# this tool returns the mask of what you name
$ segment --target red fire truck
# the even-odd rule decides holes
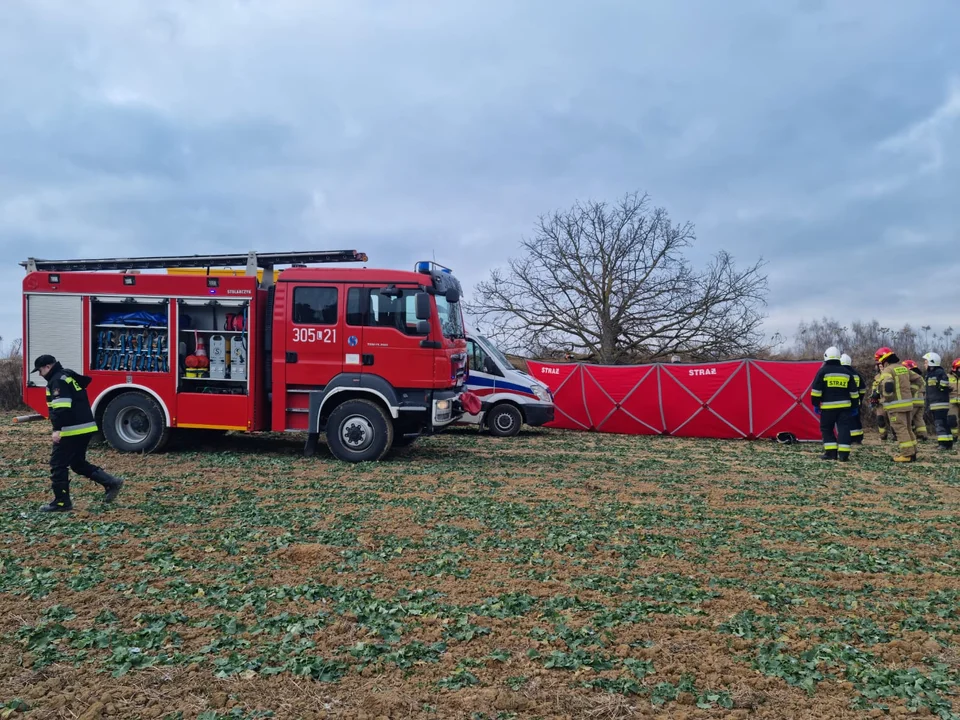
[[[95,416],[107,444],[122,452],[153,452],[164,446],[172,429],[306,432],[305,454],[312,455],[321,432],[335,458],[352,462],[380,460],[391,447],[410,445],[421,435],[441,432],[480,400],[463,389],[466,371],[466,338],[460,305],[461,285],[450,270],[431,262],[418,262],[413,271],[306,266],[366,262],[368,256],[355,250],[260,254],[58,260],[26,260],[23,284],[24,402],[47,418],[43,378],[28,372],[36,355],[53,354],[63,365],[94,378],[88,389]],[[208,274],[179,275],[139,272],[173,268],[207,268]],[[211,268],[246,266],[242,276],[209,274]]]

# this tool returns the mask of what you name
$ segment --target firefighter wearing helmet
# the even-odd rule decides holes
[[[865,377],[852,365],[852,359],[849,355],[845,353],[841,355],[841,365],[849,368],[855,377],[858,390],[858,399],[854,402],[853,406],[857,411],[852,413],[851,422],[851,445],[863,445],[864,432],[860,413],[863,399],[867,392]]]
[[[910,379],[914,410],[911,421],[913,430],[919,442],[927,442],[926,406],[925,389],[926,384],[923,371],[919,369],[915,361],[908,359],[902,361],[902,365],[911,371]]]
[[[960,358],[956,358],[953,362],[949,376],[949,380],[951,388],[950,399],[950,408],[948,416],[948,422],[951,430],[951,434],[955,442],[960,438]]]
[[[903,365],[893,350],[887,347],[882,347],[875,352],[875,360],[879,374],[872,398],[882,403],[883,408],[889,420],[891,430],[896,434],[899,452],[894,457],[894,462],[916,462],[917,440],[912,428],[913,396],[911,389],[911,371]]]
[[[934,352],[928,352],[923,357],[925,365],[926,399],[930,411],[933,415],[937,438],[938,448],[942,451],[950,451],[953,446],[953,439],[948,421],[951,402],[951,386],[949,377],[941,366],[941,356]]]
[[[824,363],[816,375],[811,388],[811,402],[820,420],[824,452],[820,458],[824,460],[838,460],[842,462],[848,461],[851,450],[851,420],[854,413],[858,414],[860,397],[856,379],[851,367],[841,365],[841,354],[838,348],[831,346],[823,354]]]

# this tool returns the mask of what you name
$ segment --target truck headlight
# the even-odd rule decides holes
[[[449,400],[439,400],[436,404],[437,410],[441,411],[445,411],[449,410],[451,405]]]
[[[531,387],[533,392],[537,397],[538,399],[544,402],[551,402],[551,398],[549,392],[545,389],[539,385],[535,385]]]

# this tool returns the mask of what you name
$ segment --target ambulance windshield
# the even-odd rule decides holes
[[[504,368],[511,368],[513,367],[511,363],[507,358],[487,337],[478,335],[477,337],[480,341],[485,351],[496,358]]]

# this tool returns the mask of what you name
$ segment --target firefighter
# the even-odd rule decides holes
[[[939,450],[944,451],[952,450],[953,440],[948,420],[951,403],[951,386],[949,377],[941,366],[941,356],[935,352],[929,352],[923,356],[925,367],[926,399],[928,408],[933,416]]]
[[[953,362],[949,379],[951,390],[951,404],[948,419],[952,437],[955,442],[960,438],[960,358],[956,358]]]
[[[815,413],[819,416],[824,450],[821,459],[830,460],[848,461],[851,450],[851,437],[850,432],[852,413],[858,412],[859,394],[855,376],[851,368],[841,364],[841,352],[832,345],[823,353],[824,364],[818,372],[813,382],[811,390],[811,400]]]
[[[112,502],[118,495],[124,482],[86,460],[86,451],[92,435],[98,430],[85,389],[92,379],[65,368],[51,355],[46,354],[35,358],[33,373],[39,373],[46,381],[46,399],[53,431],[52,436],[53,445],[50,459],[51,481],[54,499],[39,509],[44,512],[67,512],[73,509],[69,488],[70,482],[69,469],[105,487],[105,502]]]
[[[880,441],[885,442],[890,439],[896,441],[896,435],[890,427],[889,419],[881,403],[877,398],[879,397],[877,389],[880,381],[881,373],[878,371],[872,383],[871,388],[870,395],[868,399],[870,406],[874,408]]]
[[[865,379],[861,373],[852,365],[852,358],[847,354],[841,354],[841,365],[849,368],[855,377],[858,390],[858,399],[854,402],[853,407],[857,412],[852,412],[851,423],[851,445],[862,445],[864,434],[860,412],[863,410],[861,406],[863,399],[867,392]]]
[[[914,410],[912,418],[912,428],[919,442],[927,442],[927,435],[926,412],[927,408],[925,396],[926,383],[923,371],[919,369],[915,361],[909,359],[901,362],[903,366],[911,371],[910,380]]]
[[[875,360],[880,374],[872,396],[874,400],[882,402],[883,408],[889,420],[890,428],[897,436],[899,452],[894,457],[894,462],[916,462],[917,440],[912,428],[913,400],[911,389],[911,371],[903,365],[893,350],[887,347],[882,347],[875,352]]]

